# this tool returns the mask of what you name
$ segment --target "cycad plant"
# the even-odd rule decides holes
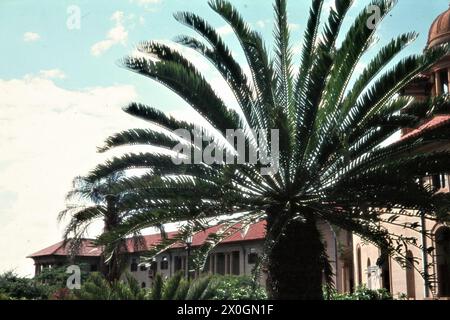
[[[174,119],[152,107],[134,103],[125,108],[125,112],[159,126],[121,132],[108,138],[102,152],[121,146],[146,145],[172,150],[182,145],[194,154],[199,148],[194,139],[198,134],[208,138],[200,148],[219,144],[234,159],[244,155],[247,160],[256,154],[258,162],[233,163],[212,152],[217,161],[212,164],[203,157],[195,164],[185,163],[175,164],[170,154],[164,152],[130,153],[113,159],[93,170],[85,179],[91,182],[100,181],[112,174],[136,168],[149,169],[145,174],[135,176],[127,175],[115,184],[114,193],[127,196],[129,206],[123,210],[130,213],[121,225],[98,239],[105,244],[145,228],[178,221],[190,221],[190,232],[201,229],[208,219],[217,218],[225,227],[242,228],[259,219],[267,219],[265,264],[268,274],[267,288],[271,299],[322,299],[323,272],[329,270],[325,249],[316,223],[321,220],[359,235],[401,261],[407,246],[418,245],[414,238],[390,233],[386,226],[400,224],[395,217],[417,215],[421,212],[431,219],[445,203],[430,190],[417,183],[418,177],[448,168],[450,158],[447,152],[414,154],[413,150],[427,143],[419,139],[409,139],[389,146],[381,143],[402,128],[413,126],[420,118],[401,112],[413,99],[396,94],[421,72],[427,69],[446,53],[446,48],[431,49],[420,55],[408,56],[392,66],[393,59],[416,37],[415,33],[402,34],[378,51],[360,74],[355,72],[358,62],[374,43],[376,28],[367,27],[373,11],[363,10],[356,18],[340,43],[336,42],[344,19],[351,5],[352,0],[336,0],[324,25],[320,21],[324,0],[313,0],[304,36],[299,66],[294,66],[286,0],[275,0],[274,55],[270,56],[262,39],[227,0],[211,0],[208,5],[228,23],[239,41],[248,63],[249,73],[239,64],[214,27],[196,14],[184,12],[174,15],[177,20],[198,33],[204,41],[194,37],[179,36],[178,43],[198,52],[217,69],[229,86],[239,106],[237,110],[227,106],[193,64],[175,50],[161,43],[143,42],[137,48],[149,57],[128,57],[122,62],[126,68],[161,83],[183,99],[207,121],[207,126]],[[226,141],[227,129],[243,129],[244,149],[236,141]],[[371,4],[379,7],[382,18],[390,12],[395,1],[373,0]],[[173,135],[172,130],[183,129],[194,132],[192,137]],[[267,164],[265,154],[277,170],[267,173],[262,170]],[[416,225],[404,224],[404,228],[418,230]],[[379,214],[379,208],[384,208],[384,215]],[[278,135],[270,135],[275,128]]]
[[[214,287],[213,278],[210,276],[203,276],[192,281],[185,280],[183,272],[178,272],[170,278],[164,281],[160,274],[157,274],[155,278],[148,298],[151,300],[209,300],[213,298],[214,293]]]
[[[136,279],[128,273],[125,276],[123,281],[118,280],[111,282],[98,273],[92,273],[86,281],[82,285],[80,290],[75,290],[74,294],[77,299],[84,300],[144,300],[146,295],[146,290],[142,289]]]

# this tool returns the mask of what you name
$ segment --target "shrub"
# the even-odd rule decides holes
[[[3,300],[11,300],[11,296],[10,298],[7,294],[1,293],[0,294],[0,301]]]
[[[368,288],[364,285],[357,287],[353,293],[339,293],[335,290],[330,290],[332,291],[327,293],[324,289],[324,295],[325,299],[332,300],[393,300],[393,296],[385,289],[372,290]]]
[[[67,288],[59,288],[50,295],[49,299],[52,300],[71,300],[75,299],[75,297],[71,290]]]
[[[212,300],[262,300],[267,299],[267,295],[264,289],[260,285],[255,283],[250,277],[246,276],[215,276],[214,281],[212,287]]]
[[[5,273],[0,275],[0,294],[2,295],[1,299],[5,298],[20,299],[46,299],[49,293],[48,287],[45,286],[32,279],[21,277],[11,271]]]

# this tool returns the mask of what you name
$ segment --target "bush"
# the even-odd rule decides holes
[[[164,280],[159,274],[155,277],[153,285],[150,290],[142,289],[134,278],[126,274],[127,281],[120,281],[110,284],[100,273],[92,273],[82,285],[81,289],[73,291],[73,295],[65,291],[59,291],[53,295],[52,299],[70,299],[93,300],[259,300],[267,298],[265,291],[259,285],[255,285],[251,278],[239,276],[205,276],[189,281],[185,279],[183,273],[178,273],[168,279]]]
[[[47,299],[49,292],[49,288],[32,279],[21,277],[10,271],[0,275],[0,292],[1,296],[0,299],[42,299]]]
[[[385,300],[393,300],[393,296],[385,289],[372,290],[367,288],[364,284],[361,286],[357,287],[353,293],[345,293],[343,294],[339,293],[335,290],[333,290],[327,294],[326,290],[324,290],[324,296],[326,300]]]
[[[52,300],[74,300],[75,298],[75,297],[71,290],[67,288],[59,288],[50,295],[49,299]]]
[[[7,295],[3,293],[0,293],[0,301],[3,300],[12,300],[12,298],[11,298]]]
[[[212,300],[263,300],[267,299],[267,295],[264,289],[260,285],[255,283],[250,277],[246,276],[215,276],[212,287]]]

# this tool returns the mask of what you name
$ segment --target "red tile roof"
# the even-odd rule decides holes
[[[409,139],[410,138],[419,136],[424,133],[430,130],[437,128],[446,124],[450,123],[450,115],[440,115],[434,117],[428,121],[424,123],[417,128],[412,131],[401,137],[401,140]]]
[[[68,248],[67,246],[63,246],[63,240],[51,246],[34,253],[27,257],[31,258],[43,256],[65,256],[69,255]],[[89,239],[83,239],[78,256],[100,256],[102,251],[100,247],[94,245],[93,240]]]
[[[251,225],[247,228],[243,230],[238,230],[240,225],[236,225],[236,231],[225,239],[219,243],[230,243],[246,241],[263,240],[265,237],[265,229],[266,221],[261,221]],[[161,242],[161,236],[159,233],[145,236],[143,236],[145,244],[142,246],[137,245],[134,239],[127,239],[127,251],[131,253],[136,252],[141,252],[145,251]],[[33,258],[45,256],[65,256],[69,255],[67,247],[63,247],[63,243],[62,241],[58,243],[30,255],[29,258]],[[93,245],[93,240],[89,239],[84,239],[78,256],[100,256],[102,252],[102,247]],[[202,245],[210,234],[218,232],[222,226],[214,226],[206,230],[193,235],[193,247]],[[166,234],[168,238],[173,238],[178,232],[170,232]],[[170,248],[180,248],[185,246],[181,243],[176,243]]]
[[[136,239],[131,238],[127,239],[127,252],[131,252],[130,253],[146,251],[148,249],[161,243],[162,239],[161,235],[161,233],[154,234],[143,236],[144,243],[142,244],[139,243],[134,240]],[[177,233],[178,232],[169,232],[168,231],[167,236],[169,239],[174,237]]]
[[[266,229],[265,230],[266,221],[261,221],[251,225],[247,229],[239,230],[240,225],[236,225],[236,232],[235,232],[220,242],[220,244],[246,241],[261,240],[265,239],[265,235]],[[210,234],[216,233],[220,230],[221,226],[214,226],[204,231],[194,234],[192,241],[192,246],[198,246],[202,245]],[[174,245],[173,244],[172,248],[176,248],[183,247],[185,244],[178,243]]]

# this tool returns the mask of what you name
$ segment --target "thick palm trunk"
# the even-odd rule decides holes
[[[120,258],[116,252],[111,258],[108,263],[104,263],[104,272],[103,272],[107,280],[111,283],[115,282],[119,280],[122,274],[123,268],[121,263]]]
[[[107,263],[105,261],[105,257],[102,257],[102,272],[107,280],[111,283],[119,280],[123,270],[122,266],[121,255],[121,251],[126,244],[122,240],[119,245],[115,248],[112,255]],[[109,232],[113,230],[118,226],[120,222],[117,213],[115,206],[116,206],[116,200],[115,196],[110,195],[106,196],[107,208],[107,213],[104,218],[104,232]]]
[[[294,221],[290,222],[280,237],[281,229],[275,226],[274,217],[269,215],[267,227],[268,229],[268,239],[276,240],[268,255],[268,263],[267,267],[268,273],[267,288],[270,299],[291,300],[323,300],[323,295],[322,289],[324,262],[324,247],[318,230],[314,221],[303,222],[301,221]]]

